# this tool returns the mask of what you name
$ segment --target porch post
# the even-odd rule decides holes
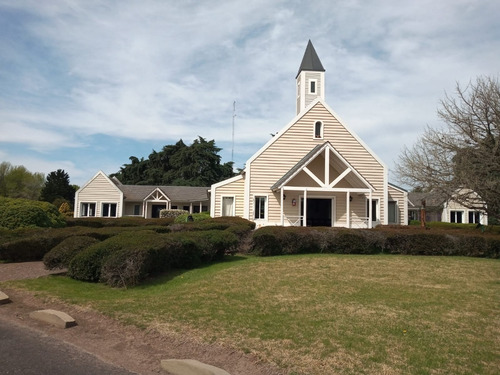
[[[372,222],[372,214],[373,216],[372,207],[372,192],[370,189],[369,198],[369,209],[368,228],[371,229],[373,225]]]
[[[350,228],[351,228],[350,210],[350,194],[348,190],[346,193],[346,215],[347,227]]]
[[[282,188],[280,189],[281,201],[280,207],[281,221],[281,226],[284,226],[284,189]]]
[[[303,215],[303,226],[306,227],[307,225],[307,189],[304,189],[304,194]]]
[[[189,213],[192,214],[193,212],[193,204],[191,201],[190,206],[190,208]]]

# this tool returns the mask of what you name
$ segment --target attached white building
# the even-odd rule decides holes
[[[110,217],[137,216],[147,218],[157,218],[161,209],[183,209],[191,213],[208,211],[209,205],[208,187],[164,186],[134,185],[125,185],[115,178],[109,178],[104,172],[100,171],[75,193],[75,204],[74,217]]]

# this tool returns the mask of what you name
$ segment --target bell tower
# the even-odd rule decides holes
[[[297,89],[296,108],[297,115],[304,110],[312,101],[318,97],[324,100],[325,98],[324,74],[325,70],[310,40],[309,40],[298,72],[296,78]]]

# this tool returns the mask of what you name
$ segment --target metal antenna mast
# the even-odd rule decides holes
[[[232,125],[232,148],[231,161],[235,162],[234,161],[234,129],[235,125],[236,109],[236,101],[233,101],[233,108]]]

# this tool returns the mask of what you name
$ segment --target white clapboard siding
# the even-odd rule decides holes
[[[329,141],[342,157],[348,161],[374,188],[373,199],[380,198],[380,215],[384,214],[384,167],[358,140],[319,100],[314,106],[292,125],[281,134],[268,148],[263,150],[251,162],[249,166],[251,179],[250,184],[250,191],[252,195],[269,194],[271,186],[294,166],[312,149],[317,145]],[[279,194],[272,194],[269,200],[269,221],[278,223],[281,215]],[[323,121],[323,138],[314,138],[314,125],[316,121]],[[345,198],[339,197],[337,201],[337,215],[343,215],[341,203]],[[251,204],[250,209],[250,218],[253,208]],[[341,222],[342,216],[336,217]]]
[[[75,208],[77,213],[76,216],[80,218],[81,203],[96,203],[96,216],[100,217],[103,203],[117,203],[117,216],[120,211],[122,201],[122,193],[110,179],[102,172],[98,172],[86,185],[79,189],[76,195]]]
[[[235,196],[235,216],[243,217],[244,213],[244,192],[245,180],[242,176],[238,176],[235,178],[229,179],[227,183],[213,185],[211,191],[212,197],[215,201],[212,208],[213,212],[211,213],[212,217],[218,217],[222,215],[222,196]]]

